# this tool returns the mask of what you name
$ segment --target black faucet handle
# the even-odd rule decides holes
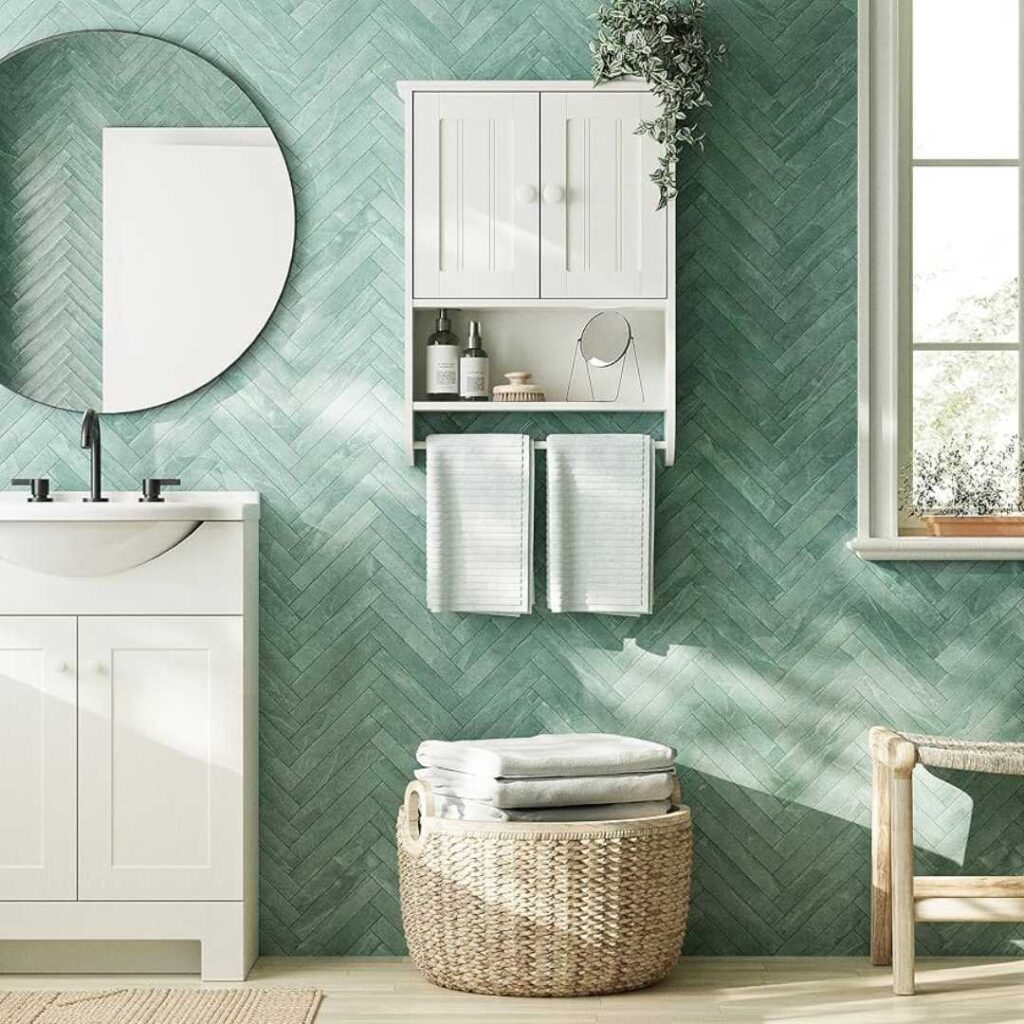
[[[31,487],[31,495],[26,499],[30,502],[45,503],[53,502],[50,496],[50,482],[48,478],[16,478],[11,480],[11,485],[19,487]]]
[[[162,502],[165,500],[161,495],[161,488],[167,486],[180,486],[182,480],[175,478],[146,478],[143,482],[142,489],[143,497],[138,500],[141,502]]]

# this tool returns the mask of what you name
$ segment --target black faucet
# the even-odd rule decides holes
[[[90,497],[82,500],[93,502],[104,502],[108,500],[101,496],[101,435],[99,418],[95,410],[89,409],[84,414],[81,429],[81,448],[90,450],[91,454]]]

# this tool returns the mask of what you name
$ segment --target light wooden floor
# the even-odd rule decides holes
[[[919,994],[913,997],[893,997],[888,970],[871,968],[864,959],[813,958],[731,959],[684,958],[669,981],[646,991],[610,997],[564,1000],[507,999],[444,991],[425,982],[408,961],[398,959],[264,958],[258,962],[247,984],[318,987],[327,993],[316,1024],[436,1022],[480,1022],[484,1024],[522,1024],[527,1021],[573,1024],[751,1024],[755,1022],[814,1024],[868,1024],[954,1022],[985,1024],[1024,1022],[1024,960],[918,960]],[[197,979],[180,976],[52,976],[0,975],[0,989],[77,989],[132,985],[195,985]]]

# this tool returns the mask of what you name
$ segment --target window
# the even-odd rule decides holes
[[[854,550],[868,558],[1024,557],[1024,538],[934,538],[925,536],[920,521],[900,510],[923,466],[947,466],[951,448],[987,453],[998,464],[1009,500],[1016,501],[1018,436],[1024,436],[1021,373],[1021,167],[1020,43],[1023,0],[977,0],[966,8],[961,0],[864,0],[860,6],[859,112],[860,207],[859,312],[860,403],[859,520]]]

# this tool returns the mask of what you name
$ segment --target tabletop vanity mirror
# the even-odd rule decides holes
[[[266,120],[241,88],[210,62],[171,42],[129,32],[84,30],[39,41],[0,60],[0,379],[0,384],[26,397],[62,409],[126,412],[159,406],[197,390],[231,366],[260,334],[279,300],[292,262],[295,220],[292,189],[284,156]]]

